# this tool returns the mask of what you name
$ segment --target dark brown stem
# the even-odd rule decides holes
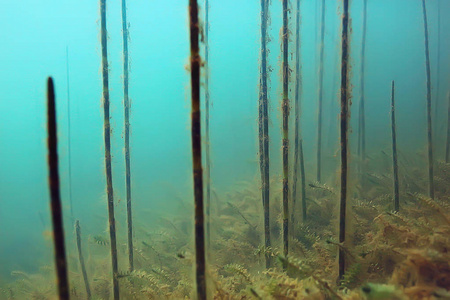
[[[129,68],[128,45],[128,28],[126,12],[126,0],[122,0],[122,20],[123,42],[123,65],[124,75],[123,79],[124,89],[124,124],[125,152],[126,181],[126,192],[127,214],[127,228],[128,242],[129,270],[131,273],[134,269],[133,249],[133,224],[132,219],[131,176],[130,149],[130,123],[129,119],[130,114],[129,87]]]
[[[432,105],[431,88],[431,74],[429,52],[428,24],[427,19],[427,13],[425,0],[422,0],[423,14],[424,23],[425,45],[426,70],[427,82],[427,125],[428,155],[428,166],[429,188],[429,194],[430,198],[434,199],[434,187],[433,154],[432,128],[431,103]]]
[[[108,206],[109,226],[111,252],[113,281],[113,292],[115,300],[119,300],[118,266],[117,253],[116,234],[114,212],[114,200],[112,178],[111,155],[111,142],[110,113],[109,108],[110,104],[109,95],[109,78],[108,69],[107,46],[106,14],[106,0],[100,0],[101,22],[101,36],[102,58],[103,95],[104,123],[104,134],[105,156],[105,165],[107,189]]]
[[[323,100],[323,80],[324,58],[324,49],[325,27],[325,0],[322,0],[321,20],[321,24],[320,35],[321,37],[319,53],[320,53],[319,76],[319,86],[318,109],[318,117],[317,148],[317,181],[320,182],[321,180],[321,169],[322,147],[322,122]]]
[[[195,241],[196,263],[196,272],[197,298],[200,300],[206,300],[206,282],[205,241],[204,218],[203,185],[202,162],[201,135],[200,95],[200,68],[201,58],[199,52],[199,30],[198,7],[197,0],[189,0],[190,36],[190,49],[191,55],[190,60],[191,70],[191,124],[193,171],[195,215]]]
[[[55,264],[57,276],[58,292],[60,299],[69,299],[69,288],[67,270],[67,265],[65,249],[65,244],[63,222],[63,217],[61,201],[60,190],[59,168],[57,146],[57,131],[56,112],[55,95],[53,79],[49,76],[47,83],[47,122],[48,138],[47,142],[48,150],[49,181],[50,197],[50,203],[52,218],[54,240]]]
[[[77,247],[80,265],[84,282],[87,295],[87,299],[91,299],[91,292],[87,275],[84,259],[82,251],[81,236],[81,231],[80,227],[79,220],[76,220],[75,226],[76,232],[76,237]]]
[[[288,255],[288,241],[289,237],[288,233],[289,215],[289,184],[288,180],[289,172],[289,133],[288,129],[289,111],[289,64],[288,60],[289,58],[288,45],[289,41],[288,22],[288,0],[282,0],[283,17],[282,38],[282,65],[283,83],[282,81],[283,89],[282,112],[282,123],[283,134],[282,138],[283,176],[283,194],[282,198],[283,214],[283,253],[285,257]],[[285,264],[283,268],[287,268]]]
[[[339,223],[339,243],[343,244],[345,242],[346,232],[346,212],[347,190],[348,164],[348,124],[349,118],[348,114],[350,93],[349,88],[349,40],[349,0],[343,0],[342,34],[342,45],[341,68],[341,102],[340,125],[341,166],[341,183],[340,200]],[[339,279],[341,279],[345,272],[345,254],[340,248],[338,251]]]
[[[209,76],[209,0],[205,0],[205,33],[204,37],[205,53],[205,60],[204,64],[205,76],[205,145],[205,160],[206,168],[205,166],[206,196],[206,235],[208,250],[210,246],[211,234],[211,170],[210,147],[210,107]]]
[[[399,211],[399,187],[398,172],[397,153],[396,132],[395,109],[395,84],[393,80],[392,82],[391,107],[391,118],[392,136],[392,140],[393,162],[393,168],[394,190],[394,211],[397,212]]]
[[[259,104],[259,149],[260,163],[262,200],[264,212],[264,223],[265,245],[266,249],[271,248],[270,229],[270,185],[269,150],[268,114],[268,94],[267,79],[268,75],[267,58],[268,54],[267,47],[267,37],[268,15],[269,4],[268,0],[261,0],[261,66]],[[266,264],[266,268],[270,268],[271,264],[271,256],[267,251],[265,258]]]

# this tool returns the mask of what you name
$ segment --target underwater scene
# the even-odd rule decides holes
[[[147,0],[2,1],[0,12],[0,270],[0,299],[421,299],[450,299],[450,0]]]

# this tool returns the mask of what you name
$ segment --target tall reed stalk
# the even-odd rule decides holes
[[[302,202],[302,212],[303,222],[305,222],[307,218],[306,194],[306,179],[304,163],[303,142],[301,138],[299,141],[299,151],[300,161],[301,181]]]
[[[395,107],[395,83],[396,82],[392,81],[391,102],[391,119],[392,137],[392,141],[393,163],[393,175],[394,197],[394,211],[397,212],[399,211],[399,187],[398,170],[397,153],[396,130]]]
[[[123,70],[124,74],[123,78],[124,98],[124,127],[125,149],[126,186],[127,219],[128,254],[129,262],[129,270],[131,273],[134,269],[133,246],[133,230],[132,213],[131,180],[130,144],[129,146],[130,138],[130,116],[129,85],[129,68],[128,45],[128,28],[126,10],[126,0],[122,0],[122,22],[123,44]]]
[[[360,93],[358,127],[358,155],[361,159],[360,166],[360,174],[362,182],[363,188],[365,184],[364,178],[365,180],[366,148],[366,131],[365,108],[365,61],[366,43],[367,21],[367,0],[363,0],[363,17],[362,34],[361,51],[360,74]]]
[[[289,52],[288,44],[289,42],[288,21],[288,0],[283,0],[282,3],[283,16],[282,35],[282,84],[283,88],[282,111],[282,149],[283,177],[283,191],[282,195],[283,217],[283,252],[284,256],[288,256],[289,224],[289,183],[288,179],[289,175],[289,132],[288,128],[289,122]],[[283,268],[286,268],[285,263]]]
[[[429,53],[429,44],[428,29],[427,12],[425,0],[422,0],[423,16],[424,24],[425,46],[426,69],[426,73],[427,81],[426,80],[427,88],[427,100],[426,104],[427,108],[427,129],[428,151],[428,166],[429,188],[429,194],[430,198],[434,199],[434,186],[433,149],[433,143],[432,122],[431,107],[432,103],[431,86],[431,73]]]
[[[65,249],[65,244],[63,222],[63,217],[60,192],[60,183],[59,172],[57,132],[56,109],[54,84],[53,79],[49,76],[47,83],[47,125],[48,137],[47,141],[48,153],[49,178],[50,201],[53,228],[55,261],[59,299],[69,299],[69,289],[67,269],[67,263]]]
[[[320,39],[319,57],[320,61],[319,66],[319,72],[318,109],[317,142],[317,176],[316,178],[319,183],[321,180],[321,171],[322,165],[321,167],[322,153],[322,128],[323,102],[323,98],[324,90],[323,92],[324,62],[324,50],[325,28],[325,0],[322,0],[321,16]]]
[[[74,220],[73,200],[72,185],[72,171],[71,148],[71,111],[70,94],[70,90],[69,67],[69,51],[67,46],[66,49],[66,73],[67,95],[67,108],[68,136],[68,182],[69,196],[69,200],[71,219],[72,223]]]
[[[91,292],[89,283],[86,270],[84,259],[82,251],[81,232],[80,223],[79,225],[79,220],[76,220],[75,225],[76,235],[76,239],[78,254],[81,269],[84,282],[87,296],[87,299],[91,299]]]
[[[264,214],[264,227],[265,245],[266,249],[271,248],[270,225],[270,172],[269,151],[268,112],[268,73],[267,58],[268,54],[267,43],[268,38],[267,36],[269,0],[261,0],[261,65],[260,76],[259,109],[259,119],[258,123],[259,127],[259,150],[260,162],[261,184],[262,199]],[[271,267],[271,255],[267,252],[265,256],[266,268]]]
[[[209,18],[209,0],[205,0],[205,32],[204,36],[205,56],[204,66],[205,74],[205,142],[205,164],[206,198],[206,235],[208,250],[210,246],[211,236],[211,170],[210,147],[210,107],[209,76]]]
[[[437,0],[437,59],[436,57],[437,63],[436,65],[437,69],[436,92],[435,95],[436,99],[435,102],[434,125],[434,131],[436,136],[438,136],[438,131],[439,133],[438,127],[439,121],[438,123],[439,117],[440,88],[441,66],[441,50],[440,52],[441,44],[441,17],[440,0]],[[435,138],[435,146],[438,147],[439,138]]]
[[[342,33],[341,73],[341,91],[340,134],[341,158],[341,176],[340,199],[339,222],[339,243],[344,243],[346,238],[346,214],[348,167],[348,133],[349,111],[350,86],[349,73],[349,0],[343,0]],[[342,278],[345,272],[346,265],[345,254],[340,246],[339,248],[338,253],[339,278]]]
[[[197,0],[189,0],[190,39],[190,57],[191,89],[191,125],[192,147],[193,171],[194,195],[195,217],[195,242],[196,264],[196,274],[197,298],[200,300],[206,299],[206,273],[205,246],[204,212],[203,189],[202,154],[201,131],[200,98],[200,69],[201,59],[199,51],[199,29],[198,6]]]
[[[119,300],[118,264],[117,255],[117,250],[116,233],[114,211],[114,199],[112,179],[111,152],[111,136],[110,115],[109,82],[107,48],[106,12],[106,0],[100,0],[101,24],[102,71],[103,93],[104,126],[105,163],[107,190],[109,224],[110,242],[113,279],[113,294],[115,300]]]
[[[445,159],[446,163],[450,163],[450,91],[448,94],[448,106],[447,125],[447,136],[445,154]]]
[[[297,0],[296,21],[296,38],[295,45],[296,57],[295,68],[296,72],[295,85],[295,89],[294,108],[295,112],[294,135],[294,166],[293,173],[292,196],[291,222],[292,226],[291,236],[294,236],[294,229],[296,221],[296,215],[295,210],[297,198],[297,188],[299,168],[301,169],[303,162],[303,151],[301,151],[302,145],[300,129],[301,107],[301,103],[300,99],[301,95],[301,71],[300,38],[301,40],[300,34],[301,12],[300,7],[301,1]],[[302,186],[302,220],[306,221],[306,210],[303,205],[304,197],[304,173],[301,174]]]

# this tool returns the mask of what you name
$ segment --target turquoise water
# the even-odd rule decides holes
[[[66,237],[71,264],[77,268],[68,188],[71,186],[74,218],[80,220],[87,248],[89,236],[108,236],[104,161],[99,6],[95,1],[65,1],[45,0],[38,2],[29,1],[2,1],[0,12],[0,180],[0,286],[17,280],[10,272],[38,273],[43,265],[53,265],[53,254],[47,181],[45,87],[47,75],[55,79],[57,103],[60,168]],[[133,206],[136,239],[144,238],[143,228],[159,230],[172,226],[163,220],[186,220],[176,225],[189,236],[188,249],[193,247],[193,202],[190,124],[189,40],[187,1],[131,1],[127,4],[130,38],[131,157]],[[211,183],[215,196],[213,206],[222,201],[243,182],[257,186],[260,180],[258,152],[258,111],[260,44],[260,1],[210,0],[210,30],[211,160]],[[390,155],[390,81],[396,80],[398,146],[400,150],[415,157],[417,164],[426,164],[426,87],[423,22],[421,0],[368,0],[366,59],[366,103],[367,151],[375,170],[381,164],[375,159],[382,149]],[[125,169],[124,165],[121,1],[107,1],[108,53],[110,73],[113,173],[118,237],[122,249],[126,239]],[[307,182],[314,182],[316,168],[317,108],[321,1],[302,1],[301,5],[302,131]],[[325,31],[323,181],[338,188],[339,146],[338,118],[339,108],[341,1],[327,1]],[[444,160],[450,68],[450,17],[450,1],[429,0],[427,4],[429,27],[435,151],[436,162]],[[281,2],[273,0],[270,6],[270,86],[270,144],[272,189],[275,201],[281,199],[281,54],[280,50]],[[362,11],[362,1],[352,0],[350,13],[352,29],[350,46],[352,95],[350,144],[352,151],[350,158],[351,169],[356,167],[357,116],[358,112]],[[295,86],[295,1],[291,1],[290,31],[291,96]],[[68,115],[70,114],[72,175],[69,183]],[[119,256],[119,265],[126,270],[127,260],[125,249]],[[293,97],[291,97],[290,135],[293,142]],[[107,247],[100,255],[108,256]],[[203,20],[204,5],[200,2]],[[69,96],[71,111],[67,109]],[[436,58],[440,49],[440,62]]]

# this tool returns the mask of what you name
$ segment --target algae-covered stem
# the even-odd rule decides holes
[[[49,181],[50,197],[50,203],[52,219],[54,240],[55,262],[59,299],[69,299],[69,289],[67,269],[67,263],[65,249],[65,244],[63,224],[63,217],[60,192],[59,168],[57,146],[57,133],[56,110],[54,84],[53,79],[49,76],[47,83],[47,123],[48,137],[47,141],[48,151]]]
[[[72,184],[71,151],[71,116],[70,95],[70,91],[69,68],[69,51],[67,46],[66,49],[66,73],[67,95],[67,111],[68,133],[68,177],[69,201],[71,217],[71,219],[72,223],[74,220],[73,206],[72,195]]]
[[[103,85],[103,98],[104,120],[104,133],[105,155],[105,165],[107,189],[108,206],[109,226],[111,252],[113,281],[113,292],[115,300],[119,299],[118,265],[115,222],[114,211],[114,201],[112,179],[111,154],[111,142],[110,113],[109,108],[110,104],[109,95],[109,83],[107,49],[106,11],[106,0],[100,0],[101,24],[102,69]]]
[[[128,28],[126,12],[126,0],[122,0],[122,22],[123,44],[123,70],[124,74],[123,77],[124,99],[124,128],[125,150],[126,185],[127,221],[128,248],[129,264],[129,270],[130,272],[134,270],[133,248],[133,232],[132,213],[131,180],[130,144],[129,146],[130,138],[130,112],[129,89],[129,68],[128,45]]]
[[[268,79],[267,81],[268,75],[267,58],[268,54],[267,45],[267,36],[269,1],[267,0],[261,0],[261,63],[260,78],[259,109],[259,149],[260,163],[262,200],[264,213],[264,227],[265,245],[266,249],[271,248],[270,225],[270,178],[269,146],[268,117]],[[271,264],[271,257],[269,253],[266,253],[265,258],[267,268],[269,268]]]
[[[299,168],[303,163],[303,151],[301,151],[302,145],[301,146],[302,141],[300,137],[300,113],[301,109],[300,107],[301,85],[300,42],[300,21],[301,23],[300,7],[301,1],[297,0],[296,21],[296,39],[295,44],[296,58],[295,67],[296,71],[295,86],[295,91],[294,108],[295,112],[294,135],[294,168],[293,173],[292,196],[291,222],[292,226],[291,228],[294,229],[295,221],[295,211],[297,195],[297,187]],[[306,221],[306,205],[303,205],[304,200],[304,172],[300,175],[302,176],[302,220]],[[294,236],[294,232],[292,229],[291,236]],[[304,171],[304,165],[302,170]]]
[[[426,80],[427,90],[427,104],[426,102],[427,110],[427,126],[428,154],[428,165],[429,187],[429,194],[430,198],[434,199],[434,186],[433,155],[432,128],[431,103],[432,105],[431,88],[431,74],[429,52],[428,24],[427,19],[427,12],[425,0],[422,0],[423,14],[424,25],[425,45],[426,71],[427,81]]]
[[[211,176],[210,178],[211,171],[210,148],[210,103],[209,80],[209,0],[205,0],[205,32],[204,36],[205,56],[204,66],[205,74],[205,164],[206,198],[206,235],[208,249],[210,247],[211,233]]]
[[[360,74],[360,96],[359,107],[358,130],[358,155],[360,156],[361,160],[360,170],[362,178],[363,186],[364,184],[365,171],[366,149],[366,137],[365,104],[365,61],[366,43],[367,21],[367,0],[363,0],[363,17],[362,34],[361,51]]]
[[[195,241],[196,263],[196,273],[197,295],[198,299],[202,300],[206,299],[206,280],[205,241],[204,218],[203,187],[201,136],[200,94],[200,66],[201,60],[199,52],[199,29],[198,6],[197,0],[189,0],[190,36],[190,46],[191,98],[191,124],[192,146],[193,173],[194,193],[195,221]]]
[[[347,190],[348,164],[348,126],[349,112],[348,114],[350,92],[349,89],[349,38],[349,0],[343,0],[342,33],[341,73],[341,95],[340,130],[341,162],[341,176],[340,199],[339,224],[339,243],[344,243],[346,236],[346,212]],[[345,269],[345,254],[340,246],[338,251],[339,279],[344,275]]]
[[[448,94],[448,107],[447,126],[447,139],[446,144],[445,159],[446,163],[450,163],[450,91]]]
[[[288,161],[289,155],[289,133],[288,129],[289,109],[289,65],[288,58],[289,60],[288,45],[289,40],[288,23],[288,0],[282,0],[283,17],[282,38],[282,81],[283,88],[282,111],[282,132],[283,130],[282,139],[282,152],[283,174],[283,194],[282,198],[283,214],[283,253],[286,257],[288,253],[288,227],[289,211],[288,207],[289,203],[289,181],[288,183],[289,169]]]
[[[76,239],[78,254],[81,269],[84,282],[87,296],[87,299],[91,299],[91,292],[89,283],[86,270],[84,259],[82,251],[81,236],[81,230],[79,222],[79,220],[76,220],[75,225],[76,235]]]
[[[394,200],[394,211],[397,212],[399,211],[399,186],[398,171],[397,152],[396,131],[395,108],[395,83],[396,82],[392,81],[391,102],[391,118],[392,138],[392,142],[393,162],[393,166]]]
[[[320,35],[319,58],[320,59],[319,66],[319,87],[318,94],[319,92],[318,101],[318,110],[317,143],[317,171],[316,176],[317,181],[321,182],[321,169],[322,147],[322,122],[323,100],[323,80],[324,58],[324,49],[325,27],[325,0],[322,0],[321,19]]]

